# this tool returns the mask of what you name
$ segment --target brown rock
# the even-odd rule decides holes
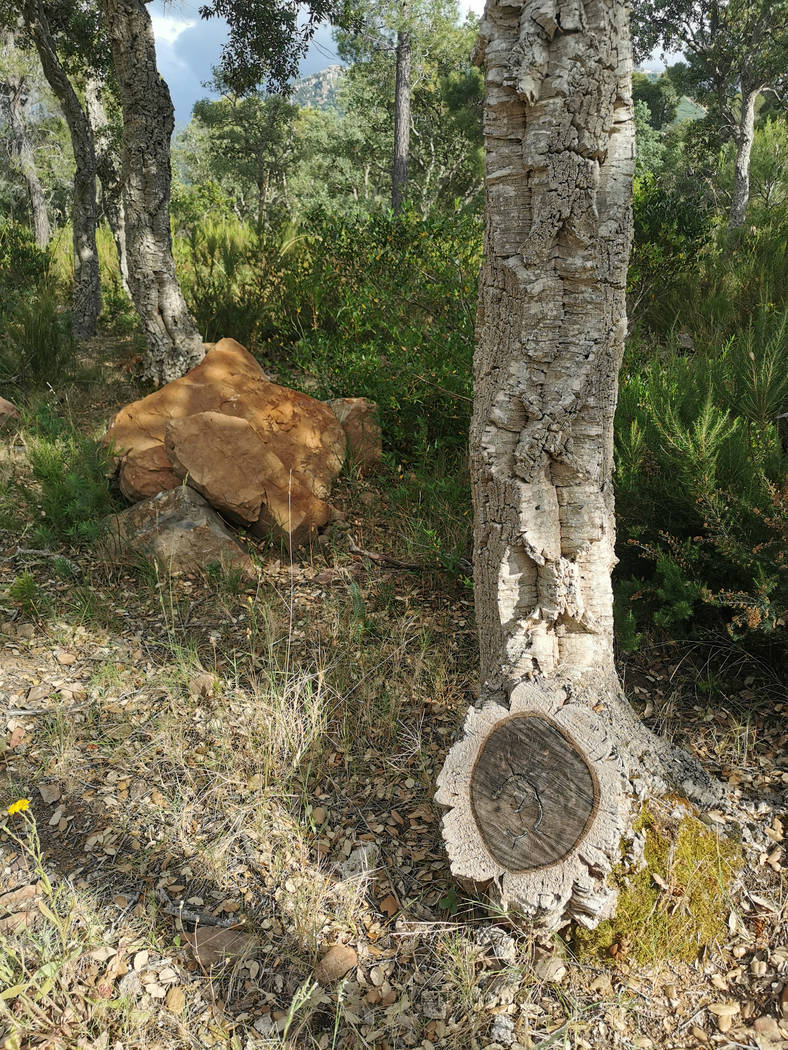
[[[171,462],[163,445],[154,445],[147,448],[132,450],[124,459],[121,466],[119,478],[119,486],[124,497],[131,502],[135,502],[152,497],[158,493],[172,490],[181,484],[181,478],[174,472]]]
[[[372,470],[382,461],[382,434],[378,419],[378,411],[376,403],[365,398],[341,398],[327,402],[345,431],[349,452],[355,465],[364,471]]]
[[[285,465],[285,459],[293,453],[288,435],[272,431],[264,441],[247,420],[223,415],[219,412],[206,412],[170,422],[165,430],[165,448],[176,473],[206,498],[209,503],[236,522],[254,526],[255,534],[267,536],[298,546],[315,529],[325,524],[330,517],[330,507],[314,495],[303,481]]]
[[[20,412],[13,403],[0,396],[0,429],[2,429],[11,422],[21,418]]]
[[[281,485],[267,483],[259,520],[251,527],[251,531],[257,536],[286,544],[291,550],[306,541],[313,531],[325,525],[336,513],[330,505],[316,498],[303,483],[288,475]]]
[[[151,448],[164,446],[166,427],[172,421],[208,412],[246,419],[257,435],[280,459],[287,473],[303,484],[317,500],[325,500],[344,460],[346,445],[345,434],[334,413],[325,405],[308,396],[269,382],[253,357],[234,340],[223,339],[208,352],[202,362],[183,377],[168,384],[149,396],[122,409],[115,417],[105,437],[125,460],[121,466],[121,485],[131,492],[140,490],[141,483],[126,481],[125,461],[139,464],[141,455]]]
[[[337,944],[330,948],[314,969],[314,977],[317,982],[324,985],[332,983],[343,977],[358,964],[358,953],[349,945]]]
[[[224,568],[239,568],[253,576],[254,570],[251,561],[218,516],[198,493],[184,485],[176,489],[153,497],[110,517],[108,532],[104,545],[105,556],[113,562],[132,563],[142,558],[153,560],[166,573],[202,572],[208,564],[218,563]]]

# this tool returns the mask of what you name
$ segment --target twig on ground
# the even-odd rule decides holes
[[[348,534],[349,546],[351,553],[368,558],[375,563],[405,570],[414,571],[424,570],[425,566],[419,563],[406,562],[387,555],[368,551],[359,547],[355,542],[352,535]]]

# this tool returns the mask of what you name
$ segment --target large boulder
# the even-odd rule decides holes
[[[21,418],[21,414],[14,404],[0,395],[0,431],[8,424]]]
[[[347,397],[331,400],[328,404],[345,431],[349,453],[355,466],[366,472],[378,467],[382,459],[382,435],[376,403],[363,397]]]
[[[347,440],[342,425],[329,407],[313,398],[270,382],[254,358],[235,340],[223,339],[210,349],[201,363],[181,378],[119,411],[104,438],[118,456],[120,489],[132,501],[175,486],[183,478],[232,519],[249,525],[259,522],[262,530],[272,529],[296,544],[328,520],[330,509],[325,502],[345,459]],[[247,426],[224,422],[219,417],[244,421]]]
[[[217,412],[206,412],[170,422],[165,431],[165,449],[175,473],[204,496],[209,503],[233,521],[255,528],[256,533],[271,534],[295,547],[303,541],[311,530],[326,524],[332,509],[287,467],[285,460],[291,457],[289,435],[274,431],[261,438],[246,419],[226,416]]]
[[[250,559],[218,516],[197,492],[185,486],[156,495],[110,517],[104,547],[107,556],[113,563],[132,564],[141,558],[155,562],[163,572],[171,574],[202,572],[208,565],[217,564],[226,570],[234,567],[253,577],[255,569]]]

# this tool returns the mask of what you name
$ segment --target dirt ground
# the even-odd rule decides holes
[[[715,890],[724,917],[720,931],[690,959],[670,957],[671,931],[681,925],[684,888],[655,885],[653,912],[642,928],[604,934],[591,954],[570,929],[551,939],[534,938],[452,881],[441,843],[439,811],[432,801],[435,779],[475,691],[476,654],[471,593],[459,582],[436,570],[400,571],[353,552],[396,550],[385,478],[345,480],[336,496],[347,518],[292,561],[262,549],[257,582],[220,575],[169,580],[145,565],[113,568],[92,552],[31,549],[20,534],[0,534],[0,812],[27,798],[0,831],[0,1046],[11,1048],[358,1048],[639,1047],[773,1048],[788,1046],[788,888],[783,844],[788,783],[788,702],[774,673],[731,643],[712,641],[646,647],[619,665],[627,692],[642,718],[693,751],[728,787],[726,804],[700,821],[741,848],[736,876]],[[24,571],[35,579],[37,606],[25,608],[1,596]],[[15,470],[24,471],[24,441],[4,449]],[[654,802],[667,825],[686,815]],[[658,918],[662,934],[647,942]]]

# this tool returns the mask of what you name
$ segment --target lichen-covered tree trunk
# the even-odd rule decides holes
[[[614,566],[613,421],[626,326],[625,287],[630,246],[634,135],[627,11],[623,0],[488,0],[477,53],[485,67],[486,231],[478,317],[471,461],[475,522],[475,594],[481,653],[482,693],[440,775],[437,801],[451,808],[443,823],[453,874],[491,886],[501,905],[518,908],[543,927],[555,928],[573,918],[592,926],[614,909],[615,892],[605,878],[621,858],[620,841],[630,838],[630,816],[638,799],[665,790],[669,780],[696,797],[713,797],[714,787],[690,759],[645,731],[623,698],[614,666],[611,572]]]
[[[38,175],[33,148],[27,128],[23,109],[24,79],[20,77],[9,80],[4,84],[9,116],[9,123],[12,135],[12,154],[25,181],[29,197],[34,238],[38,248],[46,249],[51,237],[51,228],[47,210],[45,193]]]
[[[397,34],[395,85],[394,127],[394,150],[392,180],[392,208],[395,213],[401,210],[407,189],[411,111],[411,68],[412,50],[411,33],[404,25]],[[403,4],[403,19],[406,15],[406,9]]]
[[[76,339],[87,338],[95,335],[101,307],[100,277],[96,241],[96,165],[92,134],[86,114],[65,70],[60,62],[41,0],[25,0],[25,18],[36,46],[46,78],[59,103],[69,129],[75,164],[71,213],[73,232],[74,275],[72,327]]]
[[[131,297],[128,280],[128,263],[127,259],[122,171],[120,160],[120,142],[116,140],[102,97],[107,86],[95,77],[89,77],[85,88],[86,109],[93,133],[96,156],[96,167],[101,187],[101,204],[115,244],[121,284],[127,295]]]
[[[172,250],[169,208],[171,184],[170,142],[174,126],[174,113],[169,89],[157,70],[154,38],[150,16],[143,0],[101,0],[102,11],[111,41],[114,70],[123,113],[123,173],[128,282],[133,301],[144,327],[148,343],[145,364],[145,376],[161,384],[183,375],[204,356],[204,345],[188,310],[176,276]]]
[[[737,151],[735,163],[734,182],[729,220],[729,230],[740,228],[744,224],[750,189],[750,160],[755,128],[755,110],[760,88],[754,89],[742,90],[742,109],[736,136]]]

